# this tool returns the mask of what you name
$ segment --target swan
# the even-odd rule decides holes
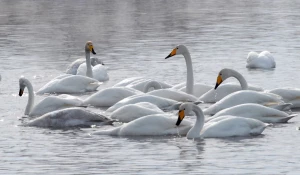
[[[93,48],[93,46],[92,42],[88,41],[85,46],[86,59],[87,69],[86,76],[76,75],[72,75],[68,74],[60,76],[59,77],[52,80],[45,85],[37,91],[37,94],[52,93],[81,93],[85,92],[94,91],[99,87],[101,83],[95,79],[92,78],[93,76],[90,59],[90,51],[91,53],[96,54]]]
[[[238,116],[240,117],[251,118],[259,120],[266,123],[285,123],[290,119],[298,115],[294,114],[290,115],[286,113],[279,110],[263,106],[263,105],[247,103],[248,104],[243,104],[235,106],[222,110],[218,112],[214,115],[206,120],[206,122],[218,117],[228,115]]]
[[[181,121],[185,118],[185,113],[191,113],[192,110],[196,115],[196,121],[194,125],[188,132],[186,136],[189,139],[199,138],[203,137],[207,138],[208,137],[223,137],[242,136],[257,135],[261,134],[268,124],[266,124],[260,121],[255,119],[232,116],[228,115],[213,119],[208,122],[204,124],[204,115],[201,109],[196,105],[189,103],[184,103],[180,105],[178,115],[178,119],[176,123],[177,126],[180,126]]]
[[[147,102],[139,102],[141,103],[131,104],[130,104],[123,106],[111,113],[110,117],[111,119],[115,119],[120,122],[129,122],[141,117],[148,115],[157,114],[163,114],[164,112],[155,105],[151,103]]]
[[[151,136],[172,135],[186,135],[190,128],[192,123],[188,121],[186,121],[181,125],[178,127],[175,125],[177,118],[175,117],[171,114],[163,113],[165,114],[159,114],[149,115],[139,118],[128,123],[126,123],[118,127],[108,130],[103,130],[94,132],[93,135],[103,135],[124,136]]]
[[[69,74],[76,75],[77,73],[77,71],[80,65],[86,62],[86,59],[82,58],[78,59],[74,61],[68,66],[66,72],[64,73]],[[95,66],[99,64],[104,65],[104,62],[102,61],[98,58],[92,57],[91,59],[90,57],[91,65],[94,66]]]
[[[115,122],[102,115],[80,108],[68,108],[66,109],[62,109],[47,113],[39,117],[29,121],[28,123],[24,124],[24,126],[30,126],[48,128],[56,128],[77,127],[90,127],[93,125],[109,125]]]
[[[123,99],[134,95],[142,94],[143,93],[139,91],[131,88],[123,87],[113,87],[109,88],[103,89],[93,94],[84,100],[83,101],[83,105],[87,106],[88,105],[94,106],[97,107],[109,107],[113,105]]]
[[[109,77],[106,69],[103,65],[99,64],[97,65],[92,67],[93,77],[95,79],[101,82],[108,81],[109,79]],[[78,68],[77,71],[77,73],[75,74],[80,75],[84,75],[82,76],[86,75],[87,69],[86,63],[81,64]]]
[[[247,63],[246,67],[249,68],[262,68],[266,69],[275,68],[276,66],[276,64],[274,58],[269,51],[264,51],[259,54],[256,52],[252,52],[254,51],[250,52],[249,53],[247,57]]]
[[[160,97],[171,99],[177,101],[193,101],[193,102],[197,101],[197,98],[195,96],[188,94],[184,92],[173,89],[162,89],[162,87],[160,83],[156,81],[151,81],[147,83],[144,88],[144,92],[148,94]],[[149,92],[148,91],[152,88],[154,88],[154,90]]]
[[[193,70],[191,57],[189,52],[187,48],[183,45],[178,45],[178,46],[174,48],[171,52],[165,59],[167,59],[173,56],[178,55],[183,55],[185,59],[186,62],[187,72],[186,90],[185,92],[192,95],[199,97],[203,94],[209,90],[213,88],[213,87],[208,85],[202,84],[194,84]],[[179,87],[183,90],[181,85],[180,83]]]
[[[299,88],[285,87],[283,88],[278,88],[270,90],[267,91],[267,92],[276,94],[282,97],[284,102],[293,104],[292,105],[291,108],[299,108],[300,106],[300,90]]]
[[[19,92],[19,96],[22,96],[24,91],[25,87],[27,87],[29,96],[27,105],[24,113],[25,115],[29,115],[30,117],[39,116],[49,112],[64,108],[72,107],[81,106],[82,102],[79,98],[72,96],[64,94],[59,96],[51,96],[47,97],[33,107],[34,103],[34,96],[33,87],[29,80],[23,77],[22,76],[19,80],[19,85],[20,89]]]
[[[214,103],[220,100],[229,94],[233,93],[234,92],[247,89],[250,90],[259,91],[263,91],[263,89],[259,87],[252,86],[248,86],[248,84],[244,77],[238,72],[232,69],[222,69],[219,74],[222,74],[222,76],[224,79],[224,80],[230,77],[235,77],[240,83],[240,85],[236,84],[225,84],[220,86],[216,89],[213,88],[201,96],[198,100],[202,101],[206,103]]]

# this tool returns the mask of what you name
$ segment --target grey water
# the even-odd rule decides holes
[[[28,96],[18,97],[18,79],[23,75],[31,81],[36,91],[53,78],[63,73],[68,65],[77,58],[83,58],[85,41],[92,40],[97,56],[104,61],[108,69],[110,80],[97,89],[109,87],[126,78],[138,76],[144,76],[174,84],[186,81],[186,66],[182,56],[173,57],[168,60],[164,59],[177,44],[185,44],[190,51],[193,62],[195,82],[199,82],[214,85],[218,71],[225,67],[234,69],[243,74],[249,83],[268,89],[280,87],[300,87],[299,75],[300,61],[300,1],[294,0],[277,1],[265,0],[218,1],[214,0],[180,0],[175,1],[151,0],[147,1],[131,0],[124,1],[112,0],[91,1],[77,0],[51,1],[45,0],[0,0],[0,73],[2,77],[0,84],[0,174],[300,174],[300,155],[299,151],[300,133],[297,129],[300,125],[299,117],[294,118],[285,124],[277,124],[267,128],[261,136],[236,138],[192,140],[177,136],[151,137],[122,137],[96,136],[88,134],[99,128],[85,129],[55,130],[21,126]],[[269,50],[275,58],[278,67],[271,70],[249,70],[245,67],[247,54],[251,51],[262,51]],[[37,96],[35,102],[40,101],[44,96]]]

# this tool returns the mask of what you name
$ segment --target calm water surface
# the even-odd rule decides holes
[[[0,4],[0,71],[2,78],[0,85],[0,161],[0,174],[160,174],[300,174],[299,152],[300,132],[295,129],[300,125],[300,118],[294,118],[287,124],[280,124],[267,128],[261,136],[257,137],[218,139],[209,139],[194,141],[181,137],[156,137],[124,138],[104,136],[89,136],[95,129],[55,130],[24,127],[20,126],[27,98],[18,96],[18,79],[22,75],[31,80],[36,91],[54,77],[63,73],[70,62],[85,55],[83,48],[86,41],[92,40],[98,57],[102,58],[108,67],[110,80],[98,89],[109,87],[125,78],[142,75],[173,84],[185,81],[186,69],[183,56],[177,56],[169,60],[164,59],[177,44],[185,44],[189,49],[193,60],[195,81],[213,85],[219,70],[225,67],[232,68],[242,73],[249,83],[268,89],[287,86],[300,87],[299,75],[300,59],[300,2],[295,0],[277,1],[204,1],[189,0],[173,1],[136,1],[132,0],[122,1],[98,1],[68,0],[64,1],[2,0]],[[278,67],[274,70],[249,70],[245,68],[246,57],[249,51],[262,51],[269,50],[275,57]],[[36,103],[45,97],[37,96]]]

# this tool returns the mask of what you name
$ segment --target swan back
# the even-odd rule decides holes
[[[267,69],[274,68],[276,67],[276,63],[274,58],[271,54],[271,53],[267,51],[264,51],[259,54],[258,54],[255,52],[250,52],[248,55],[247,59],[247,63],[246,67],[249,68],[263,68]]]

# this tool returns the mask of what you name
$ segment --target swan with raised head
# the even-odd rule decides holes
[[[94,48],[92,42],[88,41],[85,46],[86,60],[87,67],[86,76],[76,75],[68,75],[70,74],[59,76],[59,77],[52,80],[45,85],[37,91],[37,94],[52,93],[82,93],[87,92],[94,91],[99,87],[101,83],[95,79],[93,79],[93,74],[91,66],[90,57],[90,51],[94,54],[96,54],[94,50]]]
[[[290,115],[286,113],[279,110],[263,106],[263,105],[256,104],[250,103],[246,103],[248,104],[243,104],[224,109],[216,113],[216,114],[211,117],[207,118],[206,122],[212,120],[212,119],[227,115],[237,116],[241,117],[250,118],[256,119],[266,123],[285,123],[292,118],[298,115],[294,114]]]
[[[29,121],[28,123],[24,124],[24,126],[31,126],[47,128],[57,128],[76,127],[90,127],[93,125],[99,126],[104,125],[111,125],[114,121],[109,119],[103,115],[92,112],[85,109],[79,108],[68,108],[66,109],[62,109],[47,113],[39,117]]]
[[[250,51],[247,57],[247,63],[246,67],[249,68],[261,68],[266,69],[275,68],[276,66],[276,64],[274,58],[269,51],[264,51],[259,54],[256,52]]]
[[[196,115],[196,121],[194,125],[188,132],[186,136],[188,139],[214,137],[221,137],[244,136],[257,135],[261,134],[268,125],[260,121],[255,119],[232,116],[228,115],[213,119],[208,122],[204,124],[204,115],[202,111],[198,106],[191,103],[184,103],[179,107],[178,118],[176,125],[180,127],[180,124],[184,118],[186,113],[190,113],[193,111]]]
[[[46,113],[60,109],[72,107],[81,106],[82,102],[82,100],[76,97],[64,94],[59,96],[50,96],[45,98],[40,102],[36,105],[34,107],[34,94],[33,87],[29,80],[23,77],[19,79],[19,85],[20,89],[19,92],[19,96],[22,96],[25,88],[26,86],[29,94],[28,101],[24,114],[29,116],[31,117],[36,116],[40,116]]]
[[[148,115],[159,114],[163,114],[164,112],[155,105],[151,103],[147,102],[139,102],[141,103],[130,104],[123,106],[111,113],[110,118],[115,119],[120,122],[126,122],[124,123],[130,122],[138,118]]]
[[[86,60],[87,59],[81,58],[79,59],[78,59],[74,61],[67,67],[66,74],[70,74],[75,75],[77,74],[77,71],[80,65],[86,62]],[[102,61],[98,58],[92,57],[91,59],[90,57],[91,65],[94,66],[95,66],[99,64],[104,65],[103,61]],[[86,65],[85,66],[86,68]]]
[[[276,94],[282,97],[283,101],[287,103],[292,103],[291,108],[299,108],[300,106],[300,90],[299,88],[285,87],[283,88],[278,88],[270,90],[267,91],[267,92]]]
[[[186,85],[185,87],[180,84],[179,85],[174,87],[175,89],[180,88],[180,90],[186,89],[185,90],[185,92],[194,96],[199,97],[214,87],[208,85],[197,83],[199,84],[194,84],[193,69],[191,57],[189,52],[187,48],[183,45],[179,45],[175,47],[171,52],[165,59],[167,59],[176,55],[183,55],[185,59],[186,63],[187,71],[187,78]]]
[[[240,73],[238,77],[235,70],[229,69],[222,69],[219,73],[218,75],[216,84],[215,89],[217,89],[219,85],[229,77],[233,77],[239,78],[240,81],[242,90],[230,94],[226,96],[222,99],[209,107],[205,110],[204,109],[204,114],[209,115],[213,115],[218,112],[224,109],[241,104],[248,103],[255,103],[270,107],[274,107],[278,109],[282,106],[283,110],[288,109],[286,108],[290,106],[290,104],[285,104],[281,97],[277,95],[272,93],[260,92],[250,90],[246,90],[248,89],[247,81],[246,83],[245,79],[240,78],[241,74]]]

